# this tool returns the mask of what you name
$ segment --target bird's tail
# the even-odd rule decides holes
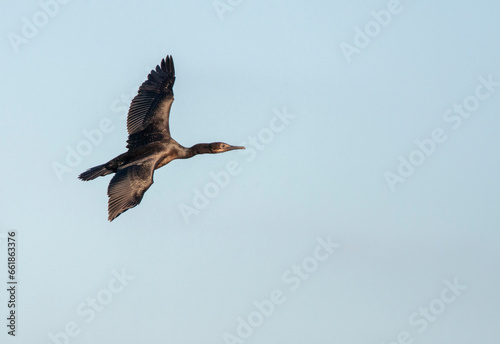
[[[92,180],[100,176],[104,176],[108,174],[113,173],[113,171],[106,168],[106,164],[102,164],[91,168],[84,172],[80,174],[78,178],[84,181],[87,181]]]

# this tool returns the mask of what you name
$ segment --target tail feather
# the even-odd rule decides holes
[[[104,166],[107,164],[103,164],[91,168],[84,172],[80,174],[78,178],[84,181],[87,181],[92,180],[100,176],[104,176],[113,172],[113,171],[109,170]]]

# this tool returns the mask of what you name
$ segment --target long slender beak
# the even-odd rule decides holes
[[[226,151],[234,150],[239,149],[245,149],[245,147],[243,146],[231,146],[227,148]]]

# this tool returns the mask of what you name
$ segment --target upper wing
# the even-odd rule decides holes
[[[128,114],[127,121],[127,128],[129,135],[128,144],[127,148],[138,146],[170,136],[169,127],[169,115],[171,106],[174,99],[172,90],[175,80],[175,72],[172,56],[168,56],[153,70],[151,70],[147,80],[141,85],[137,94],[132,101]]]
[[[111,221],[127,210],[134,207],[141,202],[144,194],[153,183],[153,174],[157,159],[153,158],[145,159],[127,167],[118,170],[110,182],[108,189],[108,211],[109,215],[108,220]]]

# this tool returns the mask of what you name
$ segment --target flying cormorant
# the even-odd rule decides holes
[[[110,174],[115,173],[108,187],[108,220],[111,221],[127,210],[134,207],[140,203],[144,194],[153,183],[153,171],[164,166],[173,160],[190,158],[195,155],[209,153],[220,153],[237,149],[245,149],[241,146],[232,146],[223,142],[201,143],[188,148],[182,146],[171,137],[169,129],[169,114],[174,98],[172,89],[175,81],[175,74],[172,56],[167,56],[156,69],[151,71],[147,79],[140,87],[137,94],[132,101],[128,112],[127,123],[128,136],[127,145],[128,151],[101,165],[91,168],[79,175],[80,179],[86,181]]]

